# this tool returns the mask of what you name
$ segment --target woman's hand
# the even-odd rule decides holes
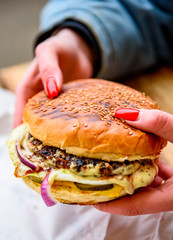
[[[72,30],[66,28],[58,32],[55,36],[51,37],[38,45],[36,48],[35,53],[36,57],[32,62],[30,66],[17,87],[16,92],[16,100],[14,120],[14,127],[16,127],[22,123],[22,116],[24,108],[29,98],[41,90],[44,89],[50,98],[56,97],[62,89],[63,82],[67,82],[75,79],[84,78],[88,78],[92,76],[93,72],[93,64],[92,53],[88,45],[82,37]]]
[[[167,165],[160,161],[158,167],[159,167],[159,171],[158,175],[150,186],[140,189],[133,195],[124,197],[111,202],[98,205],[94,207],[102,211],[114,214],[127,215],[129,216],[147,214],[161,212],[169,211],[173,211],[173,168]],[[118,109],[115,114],[115,116],[126,120],[127,123],[134,127],[139,128],[145,131],[151,132],[161,137],[165,138],[171,142],[173,142],[173,115],[167,113],[159,110],[147,110],[143,109],[139,110],[135,109]]]
[[[153,133],[161,137],[166,139],[171,142],[173,142],[173,115],[167,113],[163,111],[152,109],[154,110],[140,109],[141,110],[135,109],[124,108],[122,109],[118,109],[115,114],[116,117],[124,119],[130,125],[136,128],[138,128],[145,131]]]

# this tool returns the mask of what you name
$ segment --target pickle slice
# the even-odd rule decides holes
[[[78,189],[88,191],[104,191],[109,190],[113,188],[113,184],[101,185],[93,185],[78,183],[76,182],[74,183]]]
[[[35,176],[29,176],[30,179],[35,182],[41,184],[42,183],[42,179]]]

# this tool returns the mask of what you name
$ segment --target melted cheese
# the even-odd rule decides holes
[[[107,178],[103,179],[105,178],[86,177],[82,177],[78,175],[73,174],[69,171],[70,170],[62,169],[53,170],[51,175],[50,173],[49,182],[58,181],[71,182],[75,182],[92,185],[101,185],[112,184],[120,186],[123,189],[129,194],[133,194],[134,190],[140,187],[149,185],[153,180],[157,172],[157,167],[156,165],[152,167],[149,165],[145,165],[143,168],[137,171],[133,174],[129,176],[114,176]],[[39,179],[43,180],[46,175],[46,172],[42,171],[42,172],[27,174],[27,176],[33,176]]]

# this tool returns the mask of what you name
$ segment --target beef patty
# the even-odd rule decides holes
[[[65,151],[55,147],[43,145],[41,141],[35,138],[30,134],[28,134],[27,141],[27,145],[29,149],[32,153],[32,156],[26,156],[35,163],[41,166],[42,169],[47,170],[45,169],[58,168],[69,169],[71,172],[79,174],[83,176],[93,176],[98,177],[116,175],[129,175],[131,174],[146,164],[153,165],[152,161],[150,159],[129,161],[125,160],[124,162],[109,161],[109,162],[97,159],[93,159],[89,158],[81,157],[66,153]]]

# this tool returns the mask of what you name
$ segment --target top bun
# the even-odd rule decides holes
[[[107,160],[124,161],[125,159],[132,160],[139,159],[154,158],[159,154],[161,149],[165,146],[166,141],[158,136],[138,130],[128,125],[125,121],[114,117],[115,109],[128,107],[133,108],[158,109],[157,104],[143,94],[129,87],[114,82],[97,79],[84,79],[70,82],[64,85],[62,91],[58,97],[54,99],[49,99],[43,91],[39,93],[29,100],[25,108],[23,119],[30,133],[45,144],[63,149],[67,152],[79,156]]]

